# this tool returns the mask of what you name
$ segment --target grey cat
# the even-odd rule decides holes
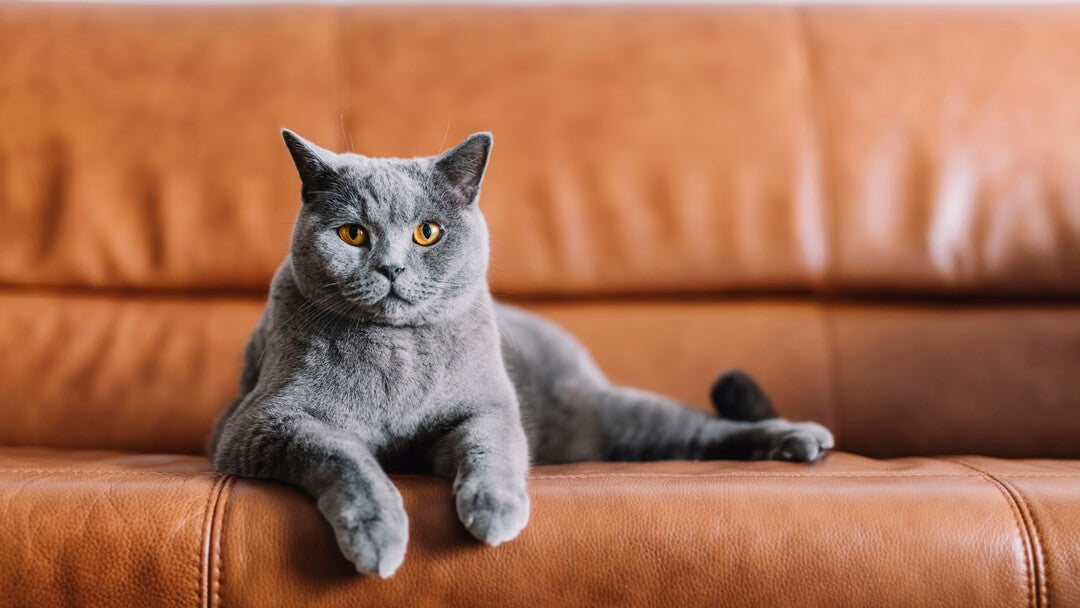
[[[312,496],[334,531],[341,550],[360,572],[390,577],[404,560],[409,528],[401,497],[383,469],[429,471],[451,479],[459,519],[475,537],[494,546],[516,537],[528,521],[530,505],[525,482],[529,463],[560,463],[591,460],[712,459],[720,458],[813,461],[834,444],[830,431],[815,423],[794,423],[775,417],[764,395],[744,373],[726,374],[713,389],[714,405],[741,421],[716,417],[654,394],[611,385],[584,350],[568,333],[535,315],[492,301],[486,278],[489,254],[488,231],[477,202],[492,143],[490,133],[476,133],[440,156],[411,159],[379,159],[329,152],[284,129],[282,134],[302,180],[302,204],[293,230],[290,252],[273,279],[267,306],[247,345],[238,397],[219,419],[210,442],[214,465],[220,472],[295,484]]]

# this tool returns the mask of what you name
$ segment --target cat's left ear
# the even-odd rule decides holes
[[[465,206],[473,204],[477,199],[493,142],[493,138],[490,132],[482,132],[471,135],[452,149],[437,157],[435,164],[436,173],[458,205]]]

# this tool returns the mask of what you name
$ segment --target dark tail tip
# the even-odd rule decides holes
[[[711,399],[715,409],[721,417],[733,420],[744,421],[757,421],[777,417],[771,402],[762,390],[750,376],[741,370],[733,369],[723,373],[714,384],[711,391]]]

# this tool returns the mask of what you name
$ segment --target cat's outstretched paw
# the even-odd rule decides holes
[[[408,522],[406,513],[401,503],[392,505],[364,504],[360,501],[344,502],[320,499],[319,508],[333,527],[340,550],[354,565],[357,571],[364,574],[375,574],[385,579],[393,575],[403,562],[408,539]]]
[[[473,479],[460,482],[455,488],[457,512],[460,519],[473,536],[486,543],[493,546],[516,538],[525,526],[529,518],[530,502],[523,484],[505,481],[493,482]]]
[[[830,431],[821,425],[813,422],[804,422],[794,423],[786,421],[777,421],[785,423],[771,435],[771,444],[765,457],[770,460],[780,460],[796,462],[812,462],[823,456],[826,451],[834,446],[834,439]]]

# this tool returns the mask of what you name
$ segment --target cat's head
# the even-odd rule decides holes
[[[303,202],[292,235],[290,257],[294,279],[303,294],[317,307],[330,309],[354,318],[393,325],[423,325],[465,310],[485,288],[489,252],[487,228],[477,202],[493,139],[489,133],[476,133],[440,156],[409,159],[370,158],[350,153],[338,154],[321,148],[285,129],[281,132],[301,178]]]

